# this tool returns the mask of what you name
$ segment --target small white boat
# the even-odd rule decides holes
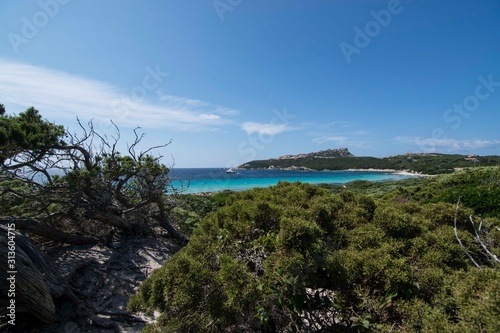
[[[236,174],[237,172],[232,168],[230,168],[226,170],[226,173],[232,174]]]

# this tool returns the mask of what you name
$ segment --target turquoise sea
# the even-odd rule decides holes
[[[341,184],[357,180],[379,181],[403,179],[416,176],[402,175],[387,172],[357,171],[301,171],[279,170],[237,170],[235,174],[228,174],[224,168],[175,168],[170,171],[173,182],[173,186],[177,188],[183,188],[184,193],[192,193],[211,192],[227,190],[240,191],[258,187],[266,187],[275,185],[280,181],[297,182],[297,181],[315,184],[325,183],[332,184]]]

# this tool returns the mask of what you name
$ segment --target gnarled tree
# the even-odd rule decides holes
[[[123,154],[116,149],[121,135],[118,128],[111,138],[98,133],[91,122],[85,126],[78,120],[81,134],[70,133],[61,126],[45,121],[37,110],[32,107],[18,115],[6,115],[4,107],[0,103],[0,225],[14,225],[16,230],[23,233],[18,235],[19,244],[16,255],[25,256],[26,267],[18,272],[18,281],[24,281],[45,292],[26,295],[34,307],[45,304],[42,311],[30,311],[33,307],[26,307],[23,311],[30,313],[46,324],[54,320],[53,300],[64,294],[77,302],[70,286],[57,277],[57,273],[40,252],[25,252],[24,248],[37,248],[28,236],[37,240],[71,244],[96,243],[107,244],[115,234],[128,235],[150,234],[162,231],[184,243],[188,239],[172,225],[168,217],[174,205],[175,190],[168,175],[170,169],[160,162],[161,156],[153,155],[154,150],[169,144],[162,145],[139,151],[138,147],[143,137],[134,129],[135,140],[127,146],[127,152]],[[18,290],[31,290],[26,286],[20,286]],[[40,273],[26,275],[31,270]],[[55,289],[50,286],[61,286]]]
[[[137,148],[142,138],[135,129],[135,141],[128,146],[128,154],[122,154],[116,149],[121,134],[116,126],[116,135],[109,138],[96,132],[91,121],[86,127],[78,121],[83,134],[79,135],[68,133],[64,128],[45,121],[34,107],[16,116],[0,115],[0,198],[4,211],[4,215],[15,216],[19,227],[27,229],[42,237],[68,243],[95,242],[97,237],[108,237],[110,231],[129,233],[143,232],[156,226],[164,228],[170,235],[183,241],[187,240],[168,220],[168,211],[173,206],[167,194],[175,193],[168,175],[168,167],[160,163],[161,156],[153,156],[150,152],[169,143],[138,152]]]

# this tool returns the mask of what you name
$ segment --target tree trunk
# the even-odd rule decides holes
[[[185,236],[174,228],[170,222],[166,214],[165,215],[166,209],[165,204],[162,198],[160,197],[158,198],[157,198],[156,202],[159,208],[159,215],[153,217],[161,224],[159,225],[168,231],[172,236],[179,240],[184,244],[188,242],[189,238]]]
[[[0,251],[0,279],[4,282],[0,283],[1,303],[0,313],[4,315],[8,313],[7,307],[15,300],[15,313],[27,313],[32,315],[43,323],[52,323],[56,320],[55,307],[51,293],[51,289],[57,294],[62,294],[64,289],[60,284],[53,268],[46,262],[44,257],[29,238],[18,232],[8,228],[0,224],[0,240],[1,244]],[[50,289],[47,282],[47,278],[52,280]],[[14,261],[8,262],[8,257],[13,257]],[[14,258],[9,252],[15,252]],[[10,284],[11,280],[15,284]]]
[[[62,243],[71,244],[98,244],[98,238],[71,235],[64,232],[47,223],[42,222],[31,218],[22,218],[0,217],[0,225],[5,225],[13,222],[16,226],[16,230],[22,230],[30,233],[44,238]]]
[[[93,211],[87,211],[85,214],[86,217],[100,222],[108,225],[116,227],[127,232],[131,232],[133,226],[127,220],[119,216],[112,213],[107,212]]]

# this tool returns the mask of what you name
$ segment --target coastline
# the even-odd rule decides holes
[[[234,170],[267,170],[290,171],[327,171],[331,172],[335,171],[344,172],[375,172],[388,173],[405,176],[411,176],[428,177],[434,175],[425,174],[413,171],[408,170],[386,169],[367,168],[361,169],[362,168],[354,169],[355,168],[347,169],[333,170],[329,169],[317,170],[304,167],[290,166],[292,167],[280,168],[272,166],[266,168],[243,168],[239,167]]]
[[[399,180],[405,178],[421,178],[426,175],[406,170],[384,169],[355,169],[333,170],[310,170],[306,171],[300,170],[289,171],[291,170],[245,169],[235,175],[227,176],[224,172],[219,170],[219,174],[215,175],[211,173],[207,173],[209,179],[199,178],[199,174],[197,174],[198,179],[193,179],[189,189],[185,189],[181,194],[195,195],[200,196],[208,196],[225,191],[239,192],[256,187],[265,187],[272,186],[281,181],[288,181],[293,182],[297,181],[314,184],[342,184],[357,180],[379,181],[392,180]],[[223,179],[213,178],[215,176],[225,177]]]
[[[408,170],[385,169],[379,169],[370,168],[366,169],[350,169],[340,170],[338,171],[367,172],[379,172],[390,173],[398,175],[411,176],[416,176],[427,177],[432,176],[434,175],[425,174],[412,171]]]

